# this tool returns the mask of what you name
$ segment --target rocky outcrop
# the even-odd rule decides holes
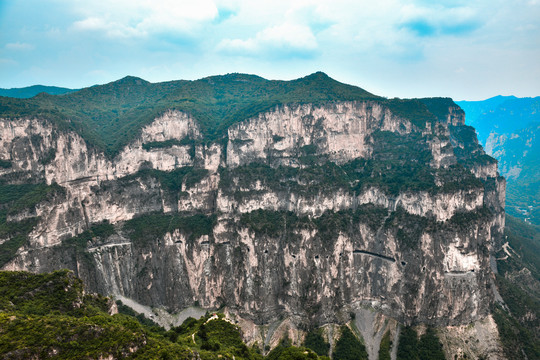
[[[143,144],[150,142],[163,142],[173,139],[180,140],[186,138],[196,139],[201,137],[195,120],[183,113],[175,111],[169,111],[141,130],[140,138],[128,146],[114,159],[109,159],[101,152],[89,146],[81,136],[73,132],[64,132],[57,129],[47,121],[35,119],[0,119],[0,132],[2,140],[0,144],[0,158],[11,161],[12,167],[3,173],[26,171],[45,178],[48,184],[55,182],[64,186],[70,187],[72,183],[97,183],[101,181],[114,180],[137,172],[141,167],[150,166],[156,170],[169,171],[179,167],[191,165],[197,160],[215,171],[219,165],[219,159],[216,163],[215,153],[219,151],[219,146],[215,145],[210,149],[200,145],[192,156],[189,145],[175,145],[157,149],[144,149]]]
[[[271,112],[261,114],[255,118],[232,126],[228,131],[227,166],[234,167],[257,161],[269,162],[273,165],[298,166],[299,157],[306,154],[310,155],[325,156],[331,161],[338,163],[343,163],[354,159],[368,156],[371,150],[367,140],[370,134],[376,130],[393,131],[400,133],[406,133],[411,131],[411,125],[409,121],[399,118],[391,113],[389,109],[375,102],[349,103],[345,102],[323,106],[317,106],[312,104],[298,105],[286,105],[277,108]]]
[[[319,325],[348,322],[350,314],[368,307],[406,324],[461,325],[486,317],[492,300],[490,256],[501,241],[504,215],[504,179],[497,177],[496,163],[482,162],[483,153],[478,144],[469,145],[462,111],[450,106],[447,115],[420,128],[379,101],[284,105],[229,127],[227,141],[206,142],[194,118],[179,111],[169,111],[141,130],[141,135],[112,159],[87,144],[78,134],[58,129],[44,119],[0,119],[0,158],[12,164],[0,173],[7,178],[30,178],[61,185],[65,192],[30,209],[40,220],[26,243],[3,269],[23,269],[38,272],[70,267],[94,290],[177,312],[194,305],[212,309],[223,306],[252,324],[269,324],[286,317],[295,324]],[[427,162],[419,164],[415,150],[382,149],[380,134],[393,134],[392,141],[402,137],[426,150]],[[427,179],[402,187],[393,169],[420,169]],[[459,187],[460,179],[449,180],[453,167],[469,175],[470,186]],[[105,234],[94,229],[105,221],[110,224]],[[89,235],[75,244],[73,237],[85,232]],[[326,168],[334,180],[324,181]],[[467,156],[472,145],[476,156]]]

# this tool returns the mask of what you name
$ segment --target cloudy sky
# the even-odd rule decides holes
[[[205,76],[235,72],[256,74],[269,79],[295,79],[319,70],[340,81],[356,85],[379,95],[390,97],[450,96],[457,100],[481,100],[495,95],[540,96],[540,0],[409,0],[194,0],[91,0],[0,0],[0,87],[7,88],[41,84],[77,88],[114,81],[127,75],[134,75],[153,82],[181,79],[197,79]]]

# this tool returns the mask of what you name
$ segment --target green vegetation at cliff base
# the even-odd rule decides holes
[[[84,294],[82,282],[66,269],[47,274],[33,274],[25,272],[0,272],[0,357],[12,359],[44,358],[65,359],[90,359],[111,357],[121,359],[191,359],[212,360],[217,359],[260,360],[264,359],[261,349],[257,346],[248,347],[242,340],[240,328],[220,314],[208,314],[200,319],[187,318],[182,325],[166,330],[126,310],[122,303],[118,304],[119,314],[109,315],[115,306],[111,299],[96,294]],[[283,343],[267,355],[267,359],[319,359],[316,353],[306,348],[299,348]]]
[[[426,332],[419,338],[415,329],[410,327],[405,327],[400,332],[397,351],[397,360],[444,360],[446,359],[443,347],[437,336],[435,331],[431,328],[427,328]]]

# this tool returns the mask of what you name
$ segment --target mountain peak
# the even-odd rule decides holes
[[[327,74],[321,71],[317,71],[317,72],[311,74],[306,77],[310,77],[324,79],[331,79]]]
[[[150,84],[150,82],[138,77],[128,75],[121,79],[113,82],[110,84],[129,85],[141,85]]]
[[[320,71],[318,71],[316,72],[301,78],[297,79],[297,81],[326,81],[330,80],[333,81],[337,81],[333,79],[325,73]]]

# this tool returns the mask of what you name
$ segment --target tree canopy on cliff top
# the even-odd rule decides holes
[[[449,99],[438,101],[387,99],[372,94],[358,87],[341,83],[332,79],[323,73],[318,72],[302,78],[290,81],[268,80],[254,75],[238,74],[229,74],[221,76],[213,76],[193,81],[184,80],[156,83],[151,83],[139,78],[129,76],[114,82],[103,85],[97,85],[64,95],[53,95],[42,93],[30,99],[20,99],[0,97],[0,117],[9,118],[32,116],[48,119],[56,122],[60,127],[77,131],[90,144],[113,156],[137,136],[141,128],[168,109],[176,109],[191,114],[199,123],[206,139],[214,140],[223,136],[230,125],[248,118],[283,104],[306,103],[324,103],[342,101],[372,100],[385,103],[395,113],[421,125],[427,120],[435,120],[437,113],[437,107],[447,108],[447,104],[454,103]]]

